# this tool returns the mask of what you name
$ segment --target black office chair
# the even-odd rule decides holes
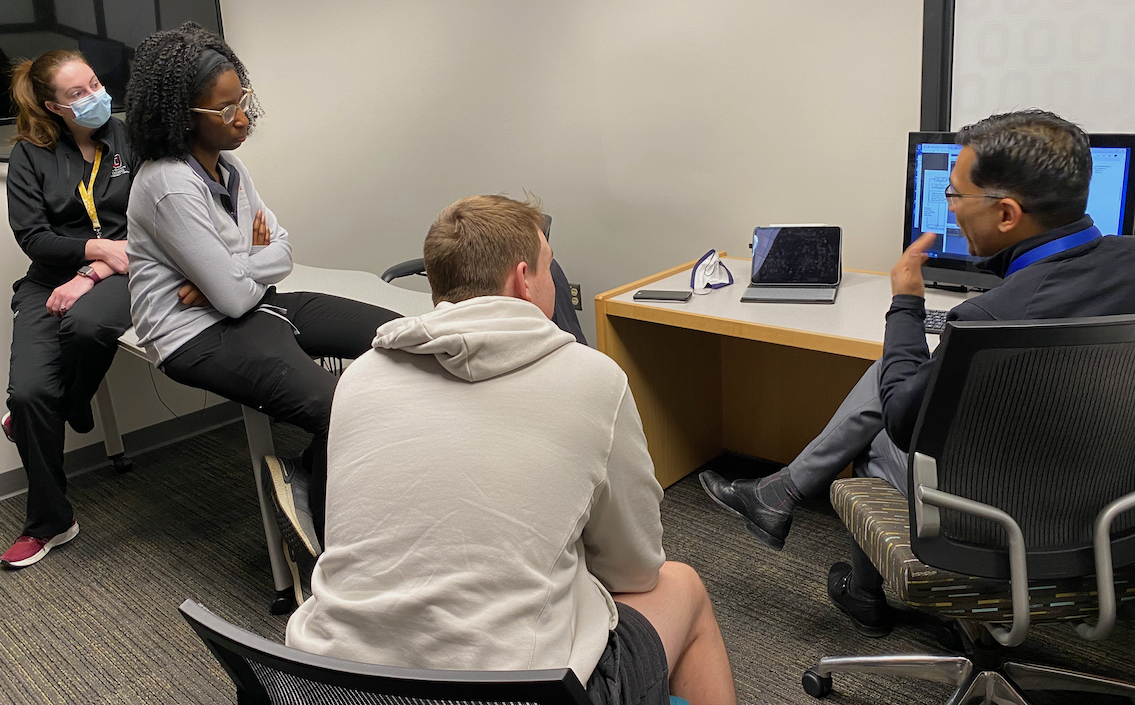
[[[591,700],[571,669],[558,669],[509,672],[436,671],[376,666],[309,654],[249,633],[229,623],[193,601],[187,599],[178,609],[222,665],[236,686],[238,705],[297,705],[311,703],[326,705],[474,705],[481,703],[500,705],[589,705]]]
[[[806,692],[818,698],[831,693],[833,672],[891,674],[943,682],[957,687],[948,703],[1026,703],[1022,690],[1081,691],[1135,697],[1135,683],[1043,666],[1004,661],[999,648],[1022,644],[1033,622],[1068,621],[1084,639],[1103,639],[1115,624],[1117,603],[1135,598],[1135,315],[1050,321],[948,323],[914,433],[909,466],[909,500],[881,479],[838,480],[831,488],[832,505],[901,600],[922,610],[956,619],[966,656],[886,656],[823,658],[802,677]]]
[[[587,341],[577,316],[570,285],[565,274],[559,264],[554,259],[550,267],[556,291],[553,321],[559,328],[575,336],[579,343],[586,345]],[[405,261],[392,266],[382,273],[381,278],[390,284],[394,279],[410,276],[427,276],[423,257]],[[550,242],[552,217],[545,213],[543,232]]]

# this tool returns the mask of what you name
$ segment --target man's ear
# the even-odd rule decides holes
[[[1003,233],[1014,230],[1021,222],[1025,215],[1023,210],[1019,203],[1014,198],[1005,198],[998,201],[999,214],[1000,216],[998,226],[999,231]]]
[[[527,278],[529,271],[528,264],[522,260],[509,273],[505,281],[505,285],[501,294],[529,301],[533,300]]]

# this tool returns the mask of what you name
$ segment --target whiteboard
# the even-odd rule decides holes
[[[955,130],[992,114],[1034,107],[1050,110],[1082,126],[1088,132],[1135,132],[1135,3],[1130,0],[956,0],[951,128]]]

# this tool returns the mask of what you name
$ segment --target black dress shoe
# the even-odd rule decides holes
[[[745,520],[748,531],[761,542],[776,551],[782,550],[792,522],[792,514],[768,506],[757,497],[756,488],[759,480],[741,480],[730,482],[715,472],[707,470],[699,474],[699,480],[706,493],[720,506]]]
[[[867,637],[876,638],[887,636],[892,630],[891,614],[885,596],[866,598],[857,598],[851,595],[849,587],[852,574],[852,566],[846,563],[838,562],[831,566],[828,576],[827,587],[829,598],[836,607],[850,618],[857,632]]]

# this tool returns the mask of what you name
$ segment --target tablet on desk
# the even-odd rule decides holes
[[[751,282],[740,301],[747,302],[834,303],[842,273],[841,250],[841,228],[833,226],[786,226],[782,227],[758,227],[753,232]]]

